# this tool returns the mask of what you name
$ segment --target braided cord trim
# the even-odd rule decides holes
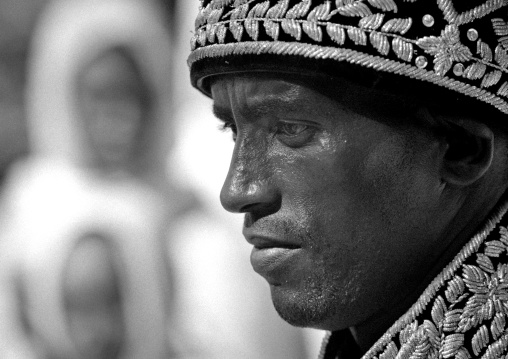
[[[188,60],[189,67],[195,62],[207,58],[226,57],[232,55],[261,54],[288,55],[296,55],[316,59],[330,59],[338,61],[344,61],[386,72],[407,76],[414,79],[426,81],[458,92],[492,105],[502,112],[508,115],[508,104],[504,99],[485,90],[447,77],[438,75],[434,72],[423,69],[416,68],[409,64],[359,52],[351,49],[331,47],[294,42],[254,41],[250,42],[223,44],[215,44],[193,50]]]

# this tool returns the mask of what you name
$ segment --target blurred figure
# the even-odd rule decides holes
[[[169,334],[177,331],[169,329],[171,283],[165,245],[167,224],[182,202],[177,191],[167,187],[164,165],[170,139],[170,56],[169,37],[155,4],[149,1],[121,0],[58,0],[51,3],[42,15],[34,38],[28,75],[27,102],[31,156],[13,169],[8,178],[5,193],[4,227],[6,231],[0,249],[3,288],[10,288],[1,295],[1,313],[0,358],[84,359],[117,358],[169,358],[177,356],[179,340]]]

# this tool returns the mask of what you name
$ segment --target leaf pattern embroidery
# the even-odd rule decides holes
[[[344,16],[353,17],[363,17],[371,15],[372,13],[368,6],[364,3],[360,1],[337,0],[337,8],[336,12],[337,12]]]
[[[392,42],[393,51],[396,53],[397,57],[405,61],[409,62],[412,60],[413,52],[413,45],[410,43],[403,40],[399,38],[394,38]]]
[[[370,15],[361,19],[359,23],[359,27],[361,28],[375,30],[379,28],[383,22],[384,18],[384,14],[373,14],[375,15]]]
[[[410,18],[396,18],[388,21],[384,24],[381,30],[385,32],[387,32],[398,33],[402,35],[406,33],[411,27],[412,23],[412,19]]]
[[[307,14],[310,9],[311,4],[313,0],[304,0],[299,3],[295,5],[287,12],[286,17],[288,19],[297,19],[301,18]]]
[[[281,23],[282,28],[284,32],[290,35],[296,39],[297,40],[301,40],[302,30],[300,24],[294,19],[283,19]]]
[[[336,24],[330,23],[328,23],[326,29],[328,34],[333,41],[339,45],[343,45],[346,37],[344,28],[341,26]]]
[[[257,4],[250,10],[245,21],[245,29],[251,38],[256,41],[259,35],[259,23],[257,18],[262,17],[268,11],[270,4],[269,0],[264,2]]]
[[[459,32],[457,25],[447,25],[445,29],[442,32],[440,37],[430,36],[421,38],[417,41],[417,45],[427,53],[434,56],[434,70],[438,75],[443,76],[450,70],[454,62],[463,62],[472,59],[472,54],[469,48],[460,43]]]
[[[397,6],[394,0],[368,0],[369,4],[370,4],[374,7],[381,9],[383,11],[390,11],[397,12]]]
[[[385,55],[387,55],[390,49],[390,44],[387,37],[384,35],[380,33],[374,32],[372,32],[369,37],[370,40],[372,44],[380,54]]]

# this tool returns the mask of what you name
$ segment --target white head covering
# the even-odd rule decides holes
[[[151,125],[150,132],[152,148],[146,155],[156,169],[163,166],[167,151],[170,116],[170,91],[171,83],[170,40],[161,15],[151,1],[143,0],[58,0],[53,2],[43,14],[35,33],[28,71],[27,104],[29,131],[29,141],[35,155],[55,157],[77,163],[83,163],[90,151],[85,140],[83,126],[76,111],[76,80],[81,69],[103,53],[116,47],[123,47],[130,51],[153,95],[153,115],[155,124]]]

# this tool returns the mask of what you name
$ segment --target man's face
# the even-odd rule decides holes
[[[333,330],[349,327],[390,310],[392,305],[404,299],[422,282],[446,245],[440,239],[450,215],[440,205],[443,184],[439,176],[439,143],[428,125],[414,113],[407,111],[392,98],[388,102],[369,91],[344,82],[336,87],[331,96],[304,81],[296,81],[284,76],[254,74],[250,76],[226,76],[217,78],[211,85],[215,113],[234,132],[235,146],[229,171],[221,193],[221,203],[228,211],[245,213],[243,234],[254,247],[251,256],[252,267],[269,282],[275,307],[281,316],[291,324]]]

